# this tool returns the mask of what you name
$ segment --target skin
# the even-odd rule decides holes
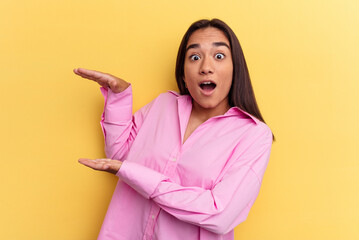
[[[228,103],[228,94],[232,83],[233,67],[230,44],[224,33],[216,28],[210,27],[204,29],[200,29],[192,33],[189,39],[187,46],[186,58],[184,65],[184,80],[189,91],[193,99],[192,109],[187,128],[184,137],[183,144],[187,139],[198,126],[210,118],[216,116],[226,113],[230,107]],[[74,73],[82,77],[96,82],[105,88],[110,88],[112,92],[119,93],[125,90],[130,84],[124,80],[107,73],[80,68],[74,69]],[[110,159],[93,159],[81,158],[77,161],[82,164],[95,170],[104,171],[115,174],[120,170],[122,163],[121,161]],[[200,82],[212,80],[217,86],[211,94],[204,93],[199,86]]]
[[[193,99],[193,105],[191,114],[185,134],[184,143],[187,139],[198,126],[210,118],[216,116],[226,113],[230,107],[228,101],[228,94],[232,83],[233,69],[233,65],[229,41],[223,32],[217,28],[209,27],[208,28],[200,29],[192,33],[187,44],[187,49],[184,65],[184,80],[189,91]],[[210,96],[206,95],[199,86],[200,82],[210,80],[216,83],[216,87]]]
[[[121,79],[110,74],[104,73],[97,71],[79,68],[72,71],[83,78],[97,82],[101,86],[105,88],[109,88],[115,93],[119,93],[125,90],[131,85],[122,79]],[[114,174],[118,172],[123,162],[117,160],[109,159],[93,159],[81,158],[77,161],[80,163],[95,170],[104,171]]]

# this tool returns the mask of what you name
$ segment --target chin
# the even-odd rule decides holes
[[[217,104],[211,103],[205,102],[207,103],[199,103],[197,102],[198,105],[203,108],[208,109],[212,109],[217,107],[219,105]]]

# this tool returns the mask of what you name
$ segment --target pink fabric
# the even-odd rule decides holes
[[[182,144],[185,131],[192,107],[192,100],[190,96],[169,92],[160,95],[150,103],[132,115],[132,91],[131,86],[124,91],[117,94],[101,87],[105,99],[105,107],[101,123],[105,139],[107,158],[123,160],[123,164],[117,175],[119,179],[100,232],[98,240],[115,239],[127,240],[136,239],[185,240],[198,239],[207,240],[234,239],[233,229],[245,219],[258,194],[265,169],[268,163],[272,141],[272,133],[267,125],[236,107],[231,108],[226,114],[209,119],[198,127],[186,141]]]

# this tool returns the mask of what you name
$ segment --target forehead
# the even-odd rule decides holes
[[[187,45],[188,46],[191,44],[203,44],[208,43],[210,44],[214,42],[224,42],[228,44],[230,46],[229,41],[223,31],[213,27],[209,27],[205,28],[199,29],[193,32],[189,38]]]

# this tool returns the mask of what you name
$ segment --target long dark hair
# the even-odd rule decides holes
[[[241,46],[235,34],[227,24],[218,19],[208,20],[204,19],[195,22],[191,25],[183,37],[179,48],[177,57],[175,75],[180,94],[185,95],[191,95],[186,87],[183,79],[184,75],[184,65],[187,43],[192,33],[199,29],[210,27],[214,27],[222,31],[227,37],[230,43],[233,66],[233,75],[232,84],[228,96],[229,105],[233,107],[235,106],[247,112],[263,122],[265,122],[261,114],[256,101],[247,66]]]

